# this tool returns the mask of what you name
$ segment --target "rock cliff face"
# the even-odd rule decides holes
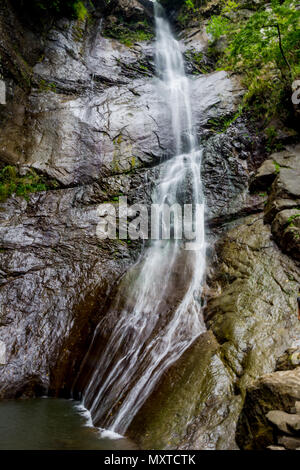
[[[0,166],[13,165],[21,176],[33,170],[47,180],[54,180],[56,189],[34,193],[25,198],[14,195],[1,203],[0,220],[0,339],[6,346],[6,365],[0,365],[0,398],[38,395],[42,393],[69,394],[71,385],[98,321],[105,313],[115,285],[137,258],[142,248],[140,243],[97,239],[96,228],[99,221],[97,206],[105,202],[116,203],[120,196],[127,196],[129,203],[149,203],[161,160],[173,155],[169,113],[156,90],[153,41],[133,41],[130,47],[107,35],[120,8],[128,20],[150,18],[149,2],[128,2],[119,0],[112,11],[97,11],[84,21],[60,19],[44,32],[42,39],[18,18],[10,3],[5,0],[0,18],[2,71],[8,85],[6,106],[0,106]],[[298,225],[299,187],[299,148],[295,147],[269,157],[254,179],[254,174],[265,158],[262,139],[246,118],[240,118],[225,129],[215,128],[234,116],[243,93],[239,80],[222,71],[192,76],[193,121],[203,149],[203,175],[207,205],[207,222],[210,241],[205,316],[208,330],[165,375],[132,424],[129,433],[143,448],[235,448],[235,429],[246,389],[253,380],[274,370],[277,359],[300,338],[296,299],[299,287],[299,229]],[[182,46],[188,59],[195,49],[195,40],[183,39]],[[200,34],[196,46],[204,51],[207,46],[207,39]],[[17,51],[11,48],[11,28],[16,31]]]
[[[3,126],[0,137],[2,161],[16,166],[21,174],[33,169],[58,182],[59,189],[29,196],[28,200],[13,197],[2,204],[1,244],[2,274],[1,305],[1,339],[7,346],[7,366],[2,368],[0,390],[3,397],[35,392],[31,389],[60,389],[65,383],[63,364],[76,362],[77,342],[84,343],[93,330],[111,288],[136,257],[139,247],[119,241],[101,242],[96,238],[96,227],[99,220],[97,205],[104,202],[115,202],[120,195],[128,196],[129,202],[149,202],[151,188],[161,159],[171,157],[173,144],[170,132],[170,116],[157,92],[153,70],[153,44],[140,42],[130,48],[112,39],[104,38],[101,33],[102,16],[89,25],[63,19],[47,33],[42,59],[32,68],[32,87],[28,95],[20,101],[19,82],[13,82],[8,96],[7,108],[3,109]],[[238,82],[229,78],[225,72],[218,72],[209,76],[198,76],[193,82],[193,100],[199,104],[195,109],[195,121],[200,135],[210,119],[215,119],[234,112],[241,92]],[[238,180],[240,167],[232,165],[232,178]],[[59,357],[59,373],[55,365]]]
[[[224,230],[215,243],[208,269],[205,316],[208,332],[201,336],[176,364],[169,370],[148,401],[135,418],[129,430],[129,435],[145,448],[220,449],[235,448],[236,420],[242,410],[238,431],[238,444],[243,448],[263,448],[276,442],[265,417],[261,422],[262,411],[257,410],[261,405],[264,409],[263,417],[269,410],[278,409],[263,386],[259,387],[260,404],[255,405],[257,385],[252,385],[254,380],[275,370],[278,361],[286,350],[292,347],[295,355],[300,345],[300,327],[297,302],[300,278],[298,259],[299,240],[297,236],[298,189],[299,183],[298,167],[300,159],[298,145],[270,156],[250,179],[250,190],[260,192],[256,197],[266,200],[260,207],[257,200],[238,205],[240,209],[231,217],[229,225],[226,207],[220,208],[221,218],[216,217],[214,233]],[[226,142],[226,133],[209,140],[208,150],[216,140]],[[276,396],[279,403],[285,401],[285,392],[278,391]],[[248,217],[241,217],[240,210],[258,212]],[[290,243],[285,242],[291,230],[294,241]],[[290,374],[293,384],[299,380],[297,375]],[[223,145],[215,160],[225,152]],[[290,412],[290,408],[279,406],[280,410]],[[240,140],[230,138],[230,142],[236,144]],[[247,198],[255,198],[246,190]],[[243,404],[245,392],[247,397],[244,409]],[[249,184],[249,178],[245,177],[245,184]],[[194,398],[187,402],[186,396]]]

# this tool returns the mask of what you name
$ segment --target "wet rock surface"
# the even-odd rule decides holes
[[[255,378],[275,369],[276,359],[280,357],[286,348],[299,340],[299,330],[297,299],[299,276],[299,270],[295,263],[287,256],[283,255],[272,238],[270,227],[263,222],[263,215],[259,214],[246,219],[242,224],[227,233],[224,240],[217,243],[216,250],[218,267],[214,271],[212,279],[208,278],[208,283],[217,297],[209,299],[205,313],[207,324],[222,345],[225,360],[239,378],[237,384],[242,391]]]
[[[221,356],[221,349],[212,332],[207,332],[200,336],[194,343],[183,355],[176,364],[169,369],[149,399],[136,416],[128,431],[128,435],[139,444],[140,448],[151,449],[187,449],[191,448],[198,449],[233,449],[237,447],[234,441],[234,418],[240,405],[240,397],[235,397],[232,382],[232,374],[224,365]],[[187,429],[185,423],[189,423]]]
[[[247,215],[263,211],[265,197],[264,193],[249,194],[249,181],[251,176],[255,170],[261,157],[261,142],[259,138],[251,129],[248,123],[239,120],[232,124],[225,132],[217,132],[210,136],[210,130],[208,139],[204,142],[202,173],[206,203],[206,220],[208,226],[225,225],[229,222]]]
[[[7,112],[17,112],[18,119],[9,119],[1,133],[0,142],[0,156],[2,160],[21,166],[25,164],[55,179],[65,186],[87,183],[104,176],[121,173],[144,166],[155,165],[163,158],[170,158],[175,153],[170,130],[170,114],[157,90],[157,84],[153,76],[153,43],[135,43],[131,48],[113,39],[103,37],[101,33],[101,20],[97,19],[90,25],[62,19],[47,35],[43,54],[32,70],[33,86],[27,100],[20,103],[18,96],[9,96]],[[242,90],[237,80],[229,78],[225,72],[217,72],[207,77],[195,77],[192,82],[192,99],[196,103],[194,119],[199,132],[208,121],[235,111]]]
[[[137,415],[129,431],[131,437],[136,439],[147,448],[154,448],[158,445],[168,448],[201,449],[222,449],[235,448],[236,423],[242,408],[244,394],[248,386],[261,375],[272,372],[275,368],[277,359],[282,356],[287,347],[300,340],[300,327],[297,314],[297,296],[300,277],[299,270],[290,257],[283,255],[272,238],[270,226],[264,224],[262,213],[247,218],[235,228],[225,233],[215,246],[216,254],[209,267],[211,274],[208,278],[208,302],[204,313],[210,337],[214,346],[208,368],[201,364],[201,354],[197,355],[196,372],[189,375],[189,358],[193,358],[197,342],[185,353],[186,363],[183,358],[173,366],[144,406]],[[181,400],[178,396],[194,396],[186,392],[181,379],[186,373],[189,378],[187,387],[196,389],[195,398],[191,400]],[[180,424],[181,419],[190,423],[187,428]],[[139,434],[140,426],[143,432]],[[210,380],[210,373],[214,379]]]
[[[289,348],[278,360],[276,366],[276,370],[290,370],[300,366],[300,347],[298,347],[293,348]]]
[[[171,158],[173,151],[170,133],[170,115],[157,91],[156,80],[153,76],[153,44],[145,42],[128,47],[113,39],[104,38],[101,33],[101,16],[88,23],[62,19],[44,36],[40,58],[32,57],[31,88],[27,95],[21,89],[16,72],[19,66],[17,61],[10,69],[12,77],[5,108],[1,109],[2,127],[0,138],[0,156],[2,164],[15,165],[21,174],[32,168],[59,183],[61,189],[32,195],[27,199],[13,197],[1,204],[1,297],[0,336],[7,348],[7,364],[1,368],[0,395],[4,397],[39,394],[48,391],[66,393],[81,357],[115,282],[135,260],[140,250],[140,243],[129,244],[119,241],[101,243],[96,236],[98,203],[117,202],[119,195],[128,196],[129,202],[150,203],[151,189],[157,177],[161,158]],[[212,118],[218,119],[235,111],[242,92],[239,82],[222,71],[206,76],[195,77],[192,81],[192,98],[197,104],[194,117],[199,136]],[[2,49],[10,55],[8,39],[2,42]],[[7,18],[2,17],[2,30],[8,31]],[[235,180],[241,168],[237,164],[233,169]],[[28,35],[28,41],[35,41],[35,37]],[[13,22],[14,18],[12,13],[8,19]]]
[[[0,326],[0,337],[6,346],[6,365],[1,367],[0,386],[0,397],[9,397],[47,393],[52,380],[51,387],[57,390],[63,389],[68,373],[65,368],[67,362],[70,366],[70,374],[81,354],[80,347],[84,347],[86,340],[94,329],[111,287],[124,271],[132,262],[134,249],[119,241],[103,242],[99,241],[96,235],[96,227],[99,221],[97,210],[97,201],[101,201],[101,191],[96,187],[81,187],[73,189],[32,195],[27,202],[20,198],[8,200],[6,204],[2,204],[1,221],[1,261],[0,292],[1,303]]]
[[[0,17],[1,38],[0,47],[8,82],[7,106],[0,109],[0,164],[15,165],[21,173],[31,168],[59,182],[59,190],[31,194],[27,199],[13,196],[0,205],[0,339],[6,347],[6,364],[0,365],[0,397],[33,396],[46,393],[67,395],[99,319],[105,314],[116,284],[137,258],[142,248],[140,244],[121,241],[99,241],[95,232],[99,219],[97,208],[100,203],[116,203],[120,196],[127,196],[130,203],[151,203],[151,188],[157,179],[162,159],[171,158],[174,152],[170,131],[170,115],[157,91],[157,84],[154,74],[153,42],[138,42],[129,47],[102,34],[103,13],[95,15],[92,22],[79,22],[60,19],[40,40],[16,20],[9,7]],[[254,430],[245,442],[245,437],[257,417],[247,418],[248,403],[268,385],[250,386],[260,376],[274,371],[288,347],[297,351],[300,336],[297,303],[300,276],[299,269],[299,147],[292,147],[269,157],[253,178],[265,155],[261,140],[242,117],[224,127],[224,120],[232,120],[243,93],[239,81],[225,72],[204,74],[192,77],[191,89],[194,112],[193,121],[203,148],[203,176],[207,206],[207,223],[209,230],[207,305],[205,315],[208,332],[201,336],[167,372],[132,423],[128,433],[142,448],[221,449],[236,449],[236,423],[243,408],[237,434],[240,447],[257,447]],[[274,429],[266,417],[267,412],[277,410],[292,414],[297,407],[294,395],[283,392],[283,401],[258,404],[258,414],[271,437],[269,445],[281,448],[295,446],[294,436],[278,436],[278,441],[273,439]],[[202,30],[194,30],[182,37],[182,48],[189,62],[188,71],[195,71],[193,54],[206,51],[207,38]],[[138,2],[119,1],[117,5],[125,11],[128,18],[142,18],[143,12]],[[11,50],[11,32],[15,27],[18,53]],[[292,382],[299,379],[296,367],[287,378]],[[30,57],[23,54],[31,49]]]
[[[241,448],[247,450],[260,450],[264,449],[275,450],[295,450],[300,448],[300,412],[299,408],[300,386],[300,367],[293,370],[276,372],[262,377],[251,385],[247,391],[245,402],[238,424],[237,431],[237,439]]]
[[[268,191],[269,195],[265,209],[265,222],[271,224],[271,228],[275,239],[284,252],[286,252],[295,259],[299,261],[300,257],[300,213],[299,209],[300,199],[300,147],[299,146],[291,146],[280,152],[272,154],[263,164],[254,178],[251,183],[252,188]]]

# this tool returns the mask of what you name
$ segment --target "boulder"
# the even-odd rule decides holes
[[[300,449],[300,438],[289,437],[287,436],[283,436],[278,439],[279,444],[281,444],[288,450],[297,450],[299,447]]]
[[[114,13],[125,16],[125,18],[131,20],[144,19],[145,15],[145,10],[142,5],[143,1],[133,0],[118,0],[117,4],[114,10]]]
[[[289,348],[278,360],[276,366],[276,370],[290,370],[295,368],[299,366],[300,364],[300,352],[299,348]]]
[[[288,434],[292,434],[296,432],[300,431],[300,416],[295,414],[295,415],[291,414],[281,411],[271,410],[273,411],[268,412],[266,416],[269,422],[273,424],[277,428],[281,431]],[[299,445],[295,446],[299,448]]]
[[[257,173],[251,183],[250,188],[253,191],[265,190],[269,188],[271,186],[275,179],[277,175],[276,166],[274,161],[269,159],[262,164]]]
[[[272,225],[272,231],[275,237],[278,241],[283,250],[291,255],[294,259],[300,259],[300,210],[295,208],[280,211],[273,220]]]
[[[270,446],[269,447],[268,445],[267,450],[275,451],[279,450],[280,451],[284,451],[285,449],[284,447],[272,445]]]
[[[244,405],[237,427],[237,440],[240,447],[245,450],[264,449],[269,445],[273,445],[277,438],[278,430],[282,433],[287,433],[291,435],[299,432],[299,414],[292,414],[300,397],[300,367],[290,371],[282,371],[276,372],[263,376],[248,387]]]

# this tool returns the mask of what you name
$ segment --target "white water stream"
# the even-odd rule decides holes
[[[121,282],[112,310],[118,311],[118,320],[100,357],[93,358],[94,364],[88,382],[83,391],[83,404],[90,410],[95,424],[123,435],[133,418],[148,397],[164,371],[175,362],[205,328],[201,312],[200,298],[205,266],[204,206],[201,177],[201,159],[202,153],[197,144],[197,140],[193,131],[189,86],[189,79],[185,74],[183,58],[178,41],[174,38],[171,29],[161,6],[155,2],[157,39],[156,43],[156,56],[158,93],[162,94],[171,115],[173,136],[176,144],[176,155],[162,165],[159,181],[153,195],[153,203],[160,204],[198,204],[196,250],[188,250],[184,240],[154,240],[138,266],[136,280],[127,282],[126,293]],[[94,335],[94,342],[97,341],[97,331],[101,330],[101,323]]]

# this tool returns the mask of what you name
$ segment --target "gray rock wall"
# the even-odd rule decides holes
[[[116,40],[103,36],[104,16],[98,12],[91,21],[79,22],[62,19],[49,28],[41,40],[17,19],[7,3],[0,17],[2,67],[8,84],[7,105],[0,107],[0,166],[14,165],[22,175],[32,168],[47,179],[55,179],[58,189],[34,193],[25,198],[14,195],[0,204],[0,339],[6,346],[6,364],[0,365],[0,398],[38,395],[49,392],[67,395],[98,321],[105,313],[116,284],[138,257],[143,248],[139,242],[130,244],[120,241],[99,241],[96,234],[98,204],[105,202],[116,202],[119,196],[127,196],[130,203],[139,202],[150,204],[152,188],[157,178],[161,158],[172,158],[173,150],[169,113],[157,92],[152,42],[140,42],[128,47]],[[144,448],[221,449],[235,448],[235,429],[247,387],[259,376],[273,371],[278,357],[299,338],[296,297],[299,287],[297,208],[299,204],[295,151],[288,150],[288,163],[273,157],[280,169],[269,161],[253,182],[254,172],[265,156],[261,138],[245,118],[239,118],[225,130],[215,126],[233,117],[243,93],[239,80],[221,71],[193,77],[191,83],[194,124],[203,149],[203,176],[207,205],[208,245],[208,265],[205,314],[208,330],[167,373],[135,419],[128,433]],[[126,9],[128,17],[144,12],[136,2],[119,2],[118,6]],[[11,28],[16,29],[17,53],[11,49]],[[183,52],[195,48],[195,38],[182,44]]]
[[[22,174],[32,168],[48,178],[55,178],[61,188],[54,191],[37,193],[26,199],[13,197],[1,204],[1,290],[0,337],[7,346],[7,365],[1,368],[0,393],[2,397],[39,393],[43,390],[63,390],[77,368],[84,349],[114,284],[135,259],[139,249],[138,244],[128,245],[119,241],[101,243],[96,236],[96,227],[98,222],[97,205],[102,202],[113,201],[120,195],[128,196],[130,202],[150,202],[151,189],[161,158],[171,158],[173,144],[170,129],[170,116],[157,91],[156,80],[153,76],[153,43],[141,43],[128,47],[112,39],[105,38],[101,35],[103,18],[83,23],[62,19],[50,29],[44,41],[44,51],[39,60],[32,68],[31,88],[27,96],[20,94],[20,82],[15,77],[9,92],[0,135],[0,157],[3,164],[15,165]],[[193,78],[192,93],[195,125],[200,135],[211,118],[217,119],[235,111],[242,90],[238,82],[229,78],[224,71],[209,75]],[[2,18],[2,28],[7,28],[6,19]],[[2,48],[11,46],[9,41],[3,43]],[[234,168],[235,175],[240,168]]]

